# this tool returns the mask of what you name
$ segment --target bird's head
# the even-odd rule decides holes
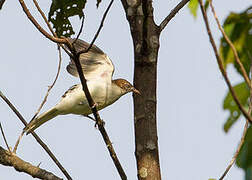
[[[141,95],[139,94],[141,94],[136,88],[135,89],[133,85],[126,80],[124,79],[115,79],[117,80],[113,80],[113,81],[116,85],[122,89],[123,94],[125,94],[129,92],[133,92],[133,93]]]

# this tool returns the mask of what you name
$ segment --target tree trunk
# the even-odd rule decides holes
[[[134,96],[134,114],[135,136],[135,154],[137,162],[138,176],[138,180],[161,180],[159,160],[156,115],[156,106],[157,102],[156,97],[157,71],[157,61],[159,45],[159,38],[160,32],[159,28],[155,23],[153,17],[153,12],[152,1],[148,0],[136,1],[137,0],[127,1],[122,0],[123,5],[126,13],[127,19],[129,23],[134,45],[134,58],[135,62],[134,75],[134,86],[141,92],[141,96]]]

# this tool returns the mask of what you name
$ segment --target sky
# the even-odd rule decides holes
[[[162,178],[177,180],[200,180],[220,177],[224,171],[237,147],[245,123],[244,118],[237,122],[227,135],[222,129],[229,113],[222,110],[222,102],[227,92],[227,87],[219,71],[214,54],[209,42],[200,12],[198,18],[194,19],[189,13],[188,7],[184,7],[168,25],[161,35],[158,65],[157,104],[158,138]],[[58,56],[56,45],[40,34],[26,17],[18,1],[6,1],[0,13],[1,28],[0,79],[1,84],[0,89],[10,100],[28,122],[37,110],[49,86],[53,81],[57,70]],[[118,180],[119,176],[98,130],[94,128],[94,123],[88,119],[75,115],[57,116],[35,131],[51,149],[73,179],[101,179]],[[112,60],[115,66],[114,78],[124,78],[132,82],[133,78],[133,45],[128,24],[120,1],[115,1],[106,19],[102,30],[95,44],[103,50]],[[129,180],[137,179],[134,152],[133,103],[131,93],[120,98],[116,103],[99,112],[102,118],[106,122],[105,126],[120,160]],[[17,152],[18,156],[34,165],[41,163],[40,167],[52,172],[58,176],[65,178],[58,168],[31,135],[23,136]],[[65,71],[69,58],[64,54],[59,78],[41,112],[45,111],[56,104],[65,91],[72,85],[79,83],[79,79],[71,76]],[[9,145],[13,147],[24,126],[4,102],[0,99],[0,120],[4,129]],[[96,9],[95,2],[88,1],[85,12],[86,16],[83,33],[80,37],[90,43],[98,27],[104,11],[110,1],[102,1],[100,8]],[[251,0],[236,1],[225,1],[213,1],[221,23],[231,11],[239,12],[251,5]],[[167,1],[153,1],[155,20],[158,25],[179,1],[171,0]],[[0,165],[0,179],[25,180],[33,178],[26,174],[17,172],[13,168]],[[242,180],[244,176],[243,171],[234,166],[225,179]],[[211,14],[210,22],[216,42],[221,37],[214,20]],[[230,66],[228,71],[234,84],[241,80]],[[38,2],[47,15],[51,1],[46,0]],[[28,1],[27,4],[31,12],[44,25],[40,17]],[[71,21],[78,32],[80,24],[78,17],[73,17]],[[0,138],[0,146],[5,147],[2,136]]]

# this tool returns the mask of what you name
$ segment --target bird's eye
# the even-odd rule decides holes
[[[125,83],[125,87],[128,89],[132,88],[131,87],[130,85]]]

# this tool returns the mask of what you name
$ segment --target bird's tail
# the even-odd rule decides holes
[[[54,107],[49,110],[43,113],[34,119],[30,122],[29,123],[24,129],[24,133],[25,131],[27,135],[28,134],[30,133],[46,122],[51,119],[55,117],[61,113]]]

